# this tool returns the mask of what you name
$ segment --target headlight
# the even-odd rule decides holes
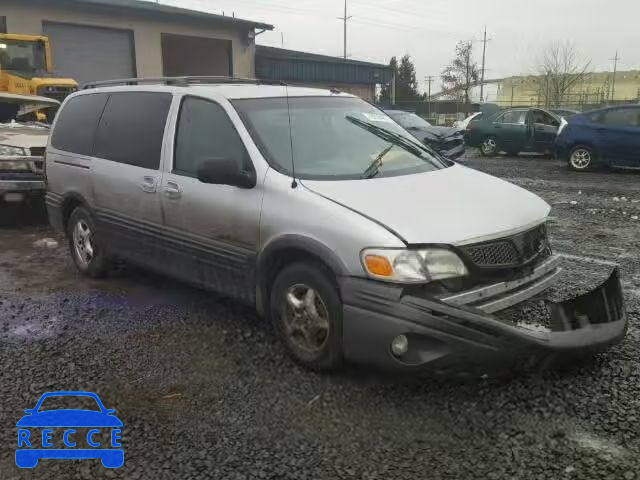
[[[417,249],[419,250],[397,249],[364,249],[361,255],[362,264],[367,273],[374,278],[391,282],[404,283],[421,283],[463,276],[469,273],[464,264],[456,254],[446,249],[436,248]]]
[[[0,160],[0,170],[9,171],[31,171],[31,162],[21,161],[4,161]]]
[[[26,151],[22,148],[4,145],[0,145],[0,156],[23,156],[27,155]]]

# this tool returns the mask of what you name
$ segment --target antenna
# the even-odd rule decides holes
[[[289,129],[290,145],[291,152],[292,170],[292,175],[293,179],[292,181],[291,188],[295,189],[297,187],[297,183],[295,173],[295,167],[293,145],[292,126],[289,99],[288,90],[288,86],[289,85],[285,84],[286,99]]]

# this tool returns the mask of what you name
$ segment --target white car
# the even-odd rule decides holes
[[[57,108],[60,103],[56,100],[43,97],[2,93],[0,97],[0,200],[7,202],[22,202],[33,196],[42,196],[45,190],[44,165],[44,153],[48,142],[49,128],[46,124],[25,120],[35,117],[35,113],[47,108]]]

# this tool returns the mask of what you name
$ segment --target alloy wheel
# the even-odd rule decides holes
[[[481,147],[484,154],[492,154],[496,152],[497,146],[495,139],[491,138],[486,138],[483,142]]]
[[[78,262],[83,268],[87,268],[93,259],[95,254],[94,247],[92,243],[92,233],[88,223],[84,220],[79,220],[74,227],[73,234],[74,249]]]
[[[298,347],[309,352],[316,353],[323,349],[329,338],[330,324],[328,309],[324,301],[318,292],[307,285],[297,284],[288,289],[285,296],[284,323],[286,336]]]
[[[585,169],[590,166],[591,162],[591,153],[588,149],[582,148],[578,148],[571,153],[570,162],[573,168],[580,170]]]

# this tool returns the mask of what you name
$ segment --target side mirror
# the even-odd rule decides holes
[[[34,409],[26,409],[23,411],[27,414],[31,414],[34,413]]]
[[[105,413],[107,414],[111,414],[115,413],[115,409],[105,409]]]
[[[236,161],[230,158],[222,157],[205,159],[200,165],[197,172],[197,177],[202,183],[228,185],[244,188],[253,188],[256,184],[256,179],[255,172],[241,170]]]

